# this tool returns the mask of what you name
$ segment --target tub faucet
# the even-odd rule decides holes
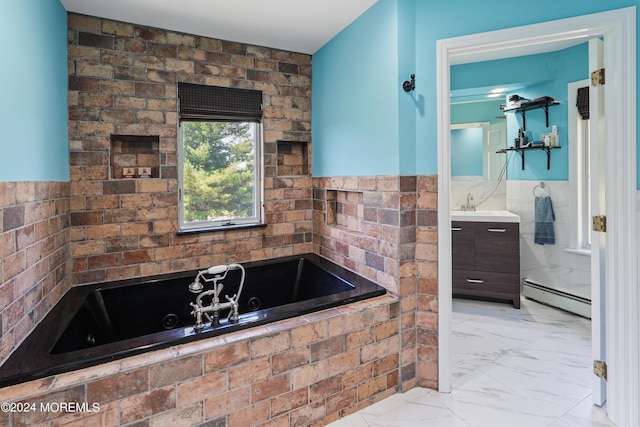
[[[472,193],[468,192],[467,197],[466,206],[463,207],[463,210],[468,211],[475,211],[475,205],[472,205],[471,202],[472,201],[474,200],[473,197]]]
[[[194,326],[196,331],[200,331],[204,327],[203,316],[214,326],[219,324],[220,311],[230,309],[227,321],[237,322],[239,317],[238,308],[238,302],[241,294],[245,276],[245,271],[241,264],[231,264],[214,266],[204,270],[199,271],[195,279],[189,286],[189,290],[194,293],[198,293],[195,303],[189,303],[193,309],[191,313],[195,318],[196,322]],[[226,302],[220,302],[220,294],[225,286],[221,283],[218,283],[226,278],[228,272],[235,269],[241,270],[241,278],[238,292],[232,296],[225,295]],[[203,292],[204,288],[200,281],[201,280],[208,283],[213,282],[213,289],[208,290]],[[203,305],[202,299],[207,296],[213,296],[210,305]],[[212,316],[208,315],[212,312]]]

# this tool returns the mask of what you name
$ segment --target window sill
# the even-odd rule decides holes
[[[589,249],[580,249],[570,248],[566,248],[565,250],[566,252],[582,256],[591,256],[591,250]]]
[[[177,232],[177,235],[193,234],[197,233],[216,232],[232,230],[246,229],[259,228],[263,228],[268,225],[265,223],[257,223],[253,224],[245,224],[224,226],[212,227],[208,227],[188,229],[181,230]]]

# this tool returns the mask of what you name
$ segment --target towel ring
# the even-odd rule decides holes
[[[539,197],[550,196],[551,192],[548,186],[546,186],[544,182],[542,182],[533,189],[533,194],[535,197]],[[539,194],[535,191],[540,190],[543,192]]]

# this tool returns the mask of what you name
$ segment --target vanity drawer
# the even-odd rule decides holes
[[[481,296],[506,299],[512,299],[513,295],[520,294],[520,274],[488,272],[465,270],[453,270],[452,279],[452,286],[453,294]]]
[[[515,223],[475,223],[475,270],[520,274],[519,228],[519,224]]]

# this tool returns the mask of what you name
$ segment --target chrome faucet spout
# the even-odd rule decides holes
[[[464,208],[464,210],[471,211],[475,211],[475,205],[473,205],[470,203],[474,200],[473,197],[472,193],[469,192],[467,195],[467,200],[466,205]]]

